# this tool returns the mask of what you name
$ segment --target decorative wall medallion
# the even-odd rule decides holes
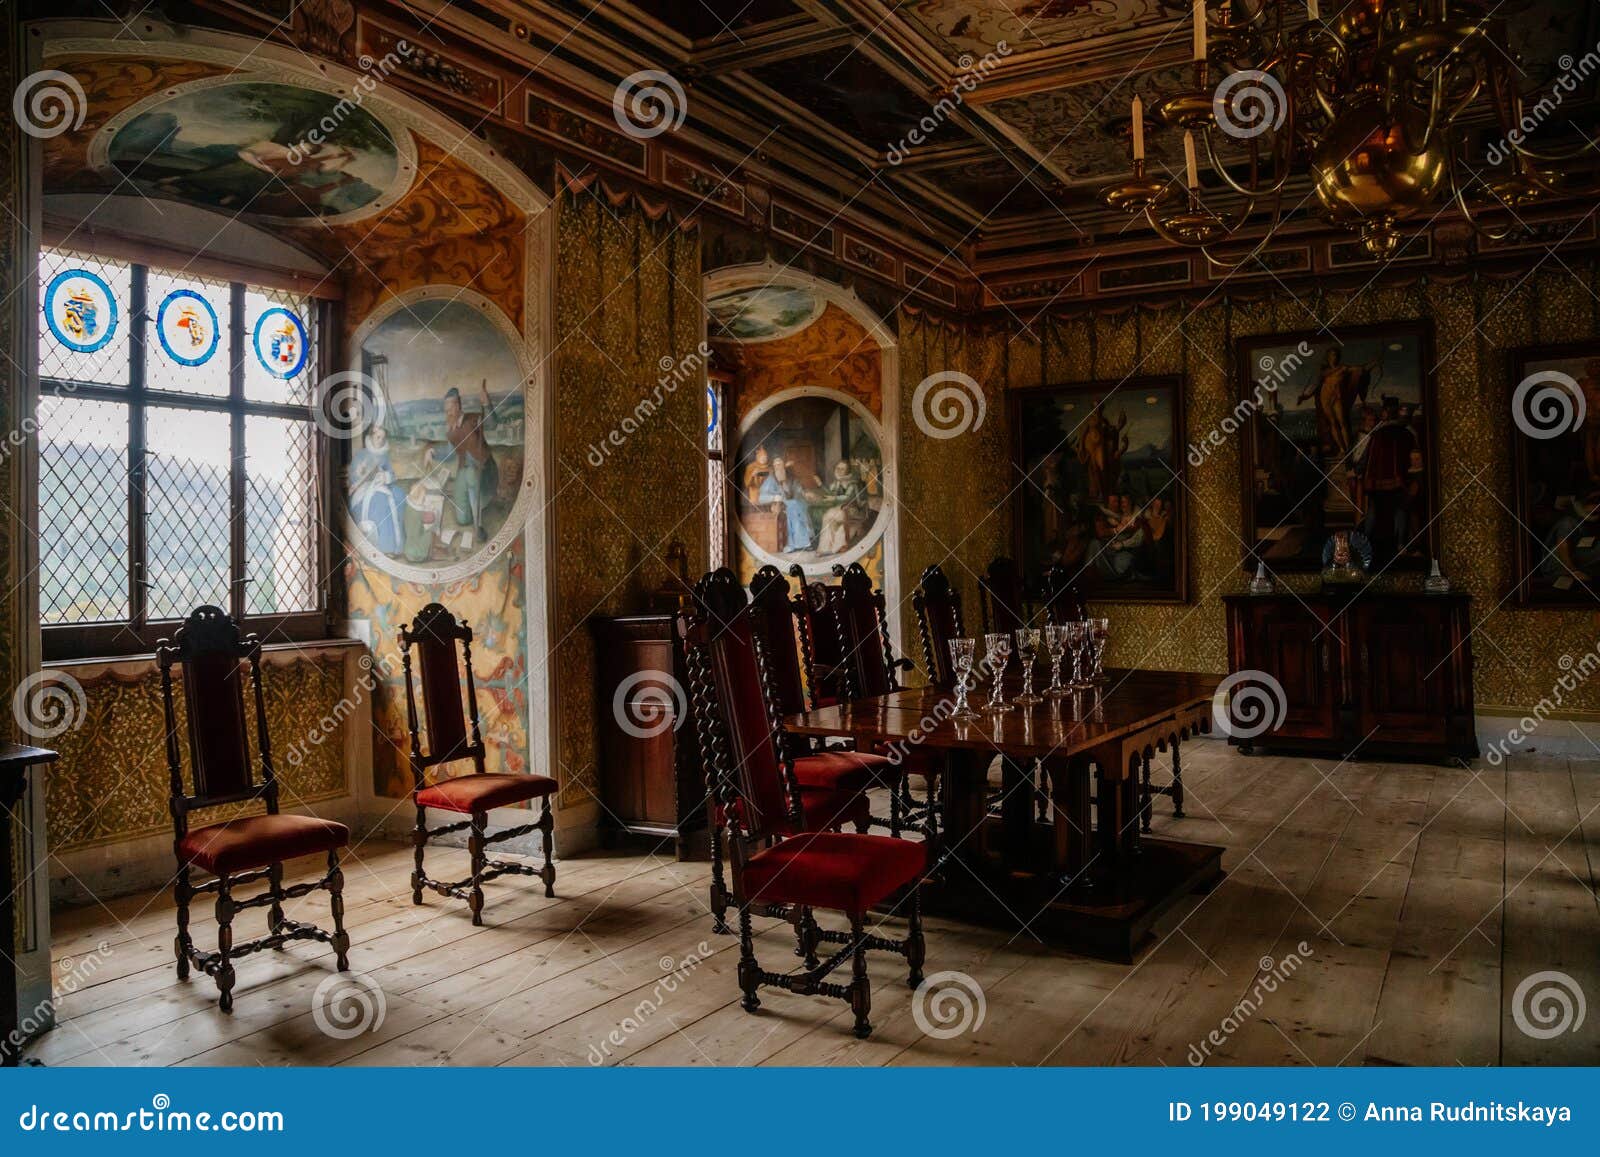
[[[350,539],[361,555],[385,572],[408,581],[435,584],[452,582],[481,572],[522,531],[536,475],[526,462],[524,392],[532,374],[520,334],[486,298],[456,287],[429,287],[406,294],[362,325],[354,337],[355,360],[351,368],[364,394],[360,431],[351,458],[345,490],[351,516]]]
[[[403,130],[392,131],[367,108],[354,105],[344,92],[232,76],[205,79],[137,102],[109,120],[90,144],[90,164],[126,178],[147,196],[163,196],[276,223],[299,223],[315,219],[331,224],[370,215],[393,203],[408,188],[415,169],[415,148]]]
[[[113,337],[119,321],[118,307],[112,289],[103,278],[87,269],[67,269],[55,276],[46,288],[43,301],[43,310],[51,336],[76,353],[92,353],[104,347]]]
[[[837,391],[801,388],[776,393],[753,408],[741,424],[737,458],[729,474],[735,481],[734,513],[739,540],[756,560],[786,569],[796,563],[811,573],[825,573],[835,564],[847,565],[860,559],[883,536],[892,512],[885,485],[881,429],[859,400]]]
[[[199,292],[180,288],[168,294],[160,304],[157,315],[156,332],[163,351],[177,364],[188,367],[198,367],[209,361],[219,346],[220,336],[218,319],[215,309]]]
[[[275,378],[286,380],[293,378],[303,369],[308,353],[309,342],[306,327],[297,315],[284,307],[272,307],[262,312],[257,320],[252,336],[252,344],[255,355],[265,370]]]
[[[822,312],[827,303],[821,296],[799,287],[773,285],[733,291],[707,299],[706,307],[714,327],[712,336],[750,343],[773,341],[795,334],[812,324]]]

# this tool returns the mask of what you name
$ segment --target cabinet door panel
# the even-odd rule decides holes
[[[1388,605],[1376,603],[1360,608],[1356,662],[1357,723],[1361,739],[1378,729],[1375,740],[1411,743],[1442,743],[1445,737],[1449,682],[1453,673],[1448,650],[1445,610],[1413,602]]]
[[[1339,640],[1325,619],[1297,603],[1274,602],[1251,606],[1245,636],[1245,654],[1240,668],[1261,670],[1281,684],[1287,702],[1283,723],[1270,734],[1285,738],[1332,738],[1336,732],[1339,679],[1338,662]]]

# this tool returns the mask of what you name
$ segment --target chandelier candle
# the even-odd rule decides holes
[[[1143,161],[1145,157],[1144,126],[1144,108],[1142,100],[1139,96],[1135,95],[1132,102],[1132,138],[1133,158],[1135,162]]]

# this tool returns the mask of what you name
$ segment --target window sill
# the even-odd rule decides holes
[[[40,665],[47,669],[65,669],[107,666],[111,665],[151,663],[155,661],[154,651],[99,656],[47,659]],[[351,637],[332,637],[301,642],[289,641],[263,644],[261,650],[264,655],[298,651],[321,651],[350,648],[366,649],[366,644],[361,640]]]

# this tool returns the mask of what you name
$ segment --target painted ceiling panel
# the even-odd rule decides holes
[[[964,53],[983,54],[993,50],[1004,40],[1012,52],[1026,52],[1108,36],[1170,20],[1191,9],[1183,0],[963,0],[916,0],[899,6],[899,14],[921,30],[933,44],[954,58]]]

